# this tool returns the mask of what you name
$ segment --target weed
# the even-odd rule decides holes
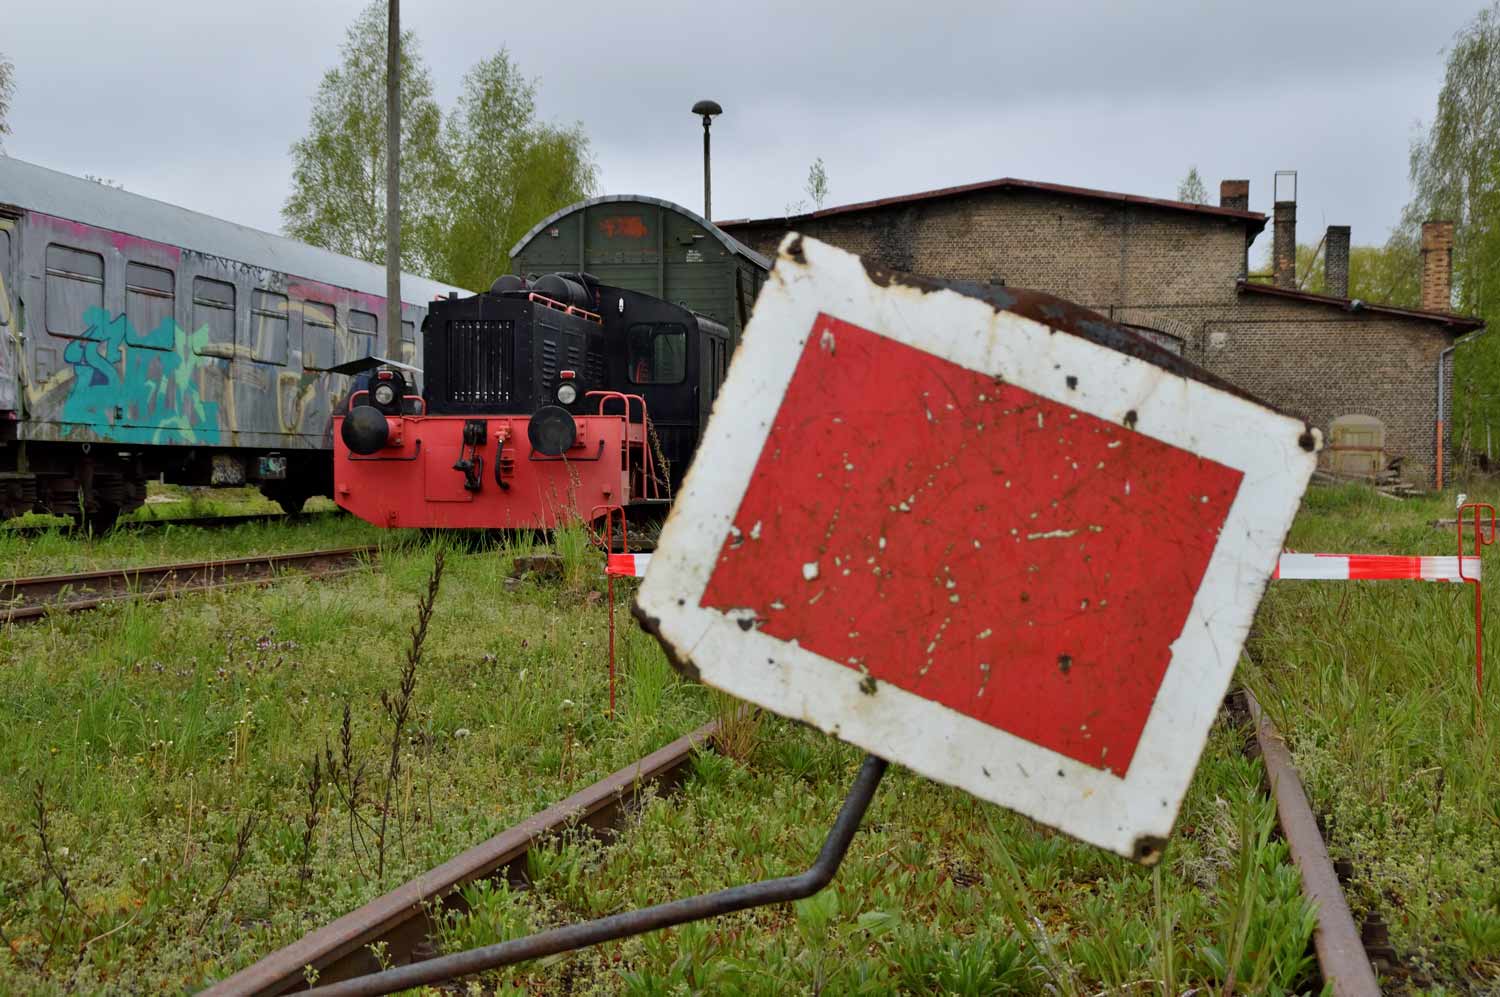
[[[446,552],[440,548],[435,552],[432,570],[425,593],[418,603],[417,622],[410,631],[410,638],[399,686],[394,696],[382,691],[381,704],[391,724],[389,758],[378,830],[376,834],[377,862],[377,880],[384,884],[388,825],[392,810],[393,794],[401,778],[401,749],[427,633],[442,577]]]

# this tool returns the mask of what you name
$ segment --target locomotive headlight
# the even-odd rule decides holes
[[[556,395],[557,401],[563,405],[570,405],[575,402],[578,396],[577,387],[570,383],[564,383],[558,387]]]
[[[393,386],[388,383],[380,383],[375,388],[373,392],[373,396],[376,403],[381,406],[387,406],[391,404],[395,397],[395,392]]]

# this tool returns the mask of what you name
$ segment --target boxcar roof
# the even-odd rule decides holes
[[[238,224],[147,197],[0,155],[0,203],[229,259],[238,262],[381,297],[386,293],[385,268],[291,239]],[[412,274],[401,275],[402,299],[408,303],[421,305],[456,288]]]
[[[605,195],[572,204],[557,211],[540,221],[511,248],[509,255],[513,258],[520,255],[534,238],[561,219],[577,212],[599,204],[615,202],[635,202],[656,205],[691,219],[710,233],[730,252],[750,260],[763,270],[769,271],[773,261],[734,238],[711,222],[687,208],[667,200],[651,196],[626,194],[622,195]]]

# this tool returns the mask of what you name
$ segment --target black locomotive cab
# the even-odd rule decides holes
[[[574,416],[628,413],[633,424],[648,416],[653,447],[673,490],[680,484],[729,364],[730,338],[727,328],[682,306],[631,290],[601,284],[588,274],[565,273],[529,280],[510,275],[497,279],[489,292],[462,299],[454,297],[432,303],[424,329],[425,412],[432,415],[532,415],[559,408]]]

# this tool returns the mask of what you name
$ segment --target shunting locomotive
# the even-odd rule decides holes
[[[574,517],[594,519],[617,507],[632,513],[666,505],[680,483],[727,369],[732,342],[729,328],[706,316],[640,291],[604,284],[587,272],[553,273],[533,281],[516,275],[501,276],[487,293],[432,301],[423,331],[423,391],[416,391],[413,367],[372,360],[367,383],[351,395],[349,411],[336,419],[335,498],[339,505],[366,520],[384,527],[489,528],[552,528]]]

